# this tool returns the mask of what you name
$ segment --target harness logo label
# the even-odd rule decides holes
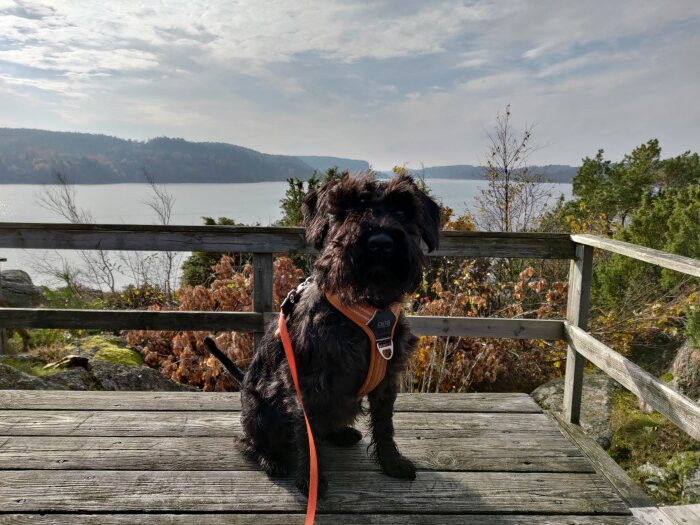
[[[396,318],[391,310],[376,311],[375,313],[367,325],[372,331],[377,340],[391,339],[392,335],[392,330],[396,322]]]

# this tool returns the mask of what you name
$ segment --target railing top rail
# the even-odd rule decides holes
[[[76,224],[44,223],[0,223],[0,248],[53,249],[160,251],[184,251],[278,253],[291,251],[313,253],[313,249],[306,244],[303,228],[230,226],[191,226]],[[504,233],[447,231],[441,233],[441,247],[430,256],[541,258],[571,259],[575,257],[575,245],[568,234],[532,233]]]
[[[630,257],[645,262],[683,273],[689,275],[700,277],[700,260],[692,258],[669,253],[622,241],[610,239],[588,234],[575,234],[570,237],[575,243],[587,245],[596,248]]]

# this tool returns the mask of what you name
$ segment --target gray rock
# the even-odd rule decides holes
[[[653,493],[666,492],[661,486],[663,484],[667,481],[668,472],[660,467],[649,462],[637,467],[637,474],[639,475],[639,479],[644,483],[649,491]]]
[[[648,477],[665,478],[666,474],[664,470],[660,467],[649,462],[647,462],[637,468],[637,470],[640,476]]]
[[[42,379],[23,372],[11,366],[0,363],[0,389],[10,389],[31,390],[48,389]]]
[[[38,306],[44,301],[44,297],[42,288],[35,286],[27,273],[21,270],[7,270],[0,273],[0,305],[7,307],[18,308],[29,308]]]
[[[0,389],[39,390],[85,390],[95,386],[90,374],[84,369],[79,368],[58,372],[54,374],[42,377],[38,377],[28,374],[8,365],[0,364]]]
[[[686,341],[678,350],[671,366],[670,372],[673,376],[672,386],[685,395],[693,399],[700,400],[700,349],[694,348],[690,341]]]
[[[584,375],[581,415],[581,426],[588,435],[597,441],[602,448],[607,450],[610,446],[613,432],[610,426],[610,418],[612,411],[612,394],[615,389],[620,388],[618,384],[608,376],[597,374]],[[564,378],[556,378],[542,385],[532,392],[531,396],[543,409],[558,412],[562,411],[563,402]]]
[[[46,376],[42,378],[46,385],[46,389],[69,390],[93,390],[100,387],[94,380],[89,372],[85,368],[76,367],[60,371],[51,375]]]
[[[686,476],[683,482],[683,495],[686,501],[690,504],[695,504],[700,503],[700,466],[687,476]]]
[[[693,504],[700,503],[700,453],[687,451],[677,453],[663,467],[647,462],[636,469],[637,478],[645,485],[649,492],[657,494],[661,497],[666,499],[671,497],[676,498],[681,497],[676,503],[683,504]],[[678,494],[678,486],[682,487],[682,493]]]
[[[128,366],[95,359],[90,361],[90,370],[94,378],[105,390],[148,391],[197,391],[194,388],[177,383],[161,375],[157,370],[142,366]]]
[[[85,366],[73,366],[49,375],[38,377],[26,373],[6,364],[0,363],[0,389],[41,390],[95,390],[148,391],[197,391],[197,389],[175,382],[161,375],[157,370],[144,366],[133,366],[110,362],[98,359],[81,358],[70,360],[69,364],[81,364]],[[36,362],[36,358],[21,360],[29,362]]]

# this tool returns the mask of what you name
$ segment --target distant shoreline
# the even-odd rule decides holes
[[[214,184],[219,185],[230,185],[253,184],[274,183],[285,184],[287,181],[273,180],[266,180],[262,181],[217,182],[178,181],[176,182],[155,182],[160,185],[210,185]],[[70,184],[77,186],[97,186],[120,185],[143,185],[147,186],[150,183],[144,182],[131,181],[117,182],[95,182],[71,181]],[[20,186],[60,186],[55,182],[6,182],[0,181],[0,186],[9,186],[13,185]],[[486,179],[480,178],[461,178],[439,177],[425,177],[425,180],[432,181],[451,181],[455,182],[462,181],[473,181],[482,182]],[[562,184],[571,185],[573,182],[557,181],[549,181],[545,180],[537,183],[548,184]],[[390,177],[377,177],[381,180],[389,180]]]
[[[284,182],[290,178],[307,180],[316,172],[322,174],[332,168],[353,173],[363,172],[372,168],[369,161],[331,156],[299,156],[267,154],[237,145],[211,142],[192,142],[177,138],[159,137],[143,141],[134,141],[101,135],[28,129],[0,128],[0,184],[50,184],[56,182],[55,174],[60,173],[72,184],[93,185],[142,183],[145,171],[158,183],[179,184]],[[408,168],[414,175],[447,180],[472,181],[483,181],[484,166],[464,164]],[[551,164],[529,167],[530,173],[536,173],[552,181],[570,183],[578,172],[575,166]],[[380,178],[391,176],[391,170],[375,170]]]

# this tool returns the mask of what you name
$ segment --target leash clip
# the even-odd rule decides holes
[[[290,312],[293,305],[297,303],[301,294],[305,288],[311,284],[313,278],[308,277],[304,282],[300,283],[296,289],[292,289],[287,295],[285,299],[281,305],[281,309],[286,317]]]
[[[388,339],[382,340],[376,342],[377,349],[382,358],[388,361],[392,359],[394,352],[394,346],[393,339]]]

